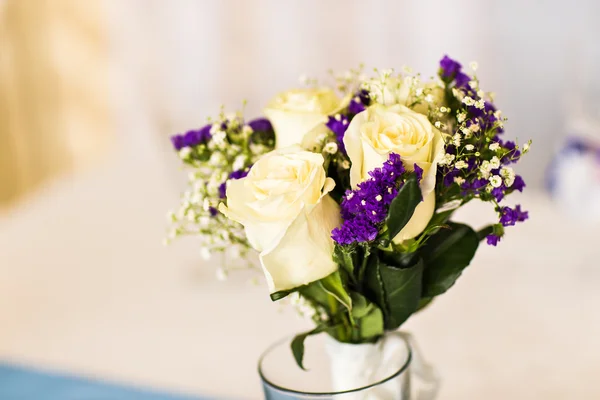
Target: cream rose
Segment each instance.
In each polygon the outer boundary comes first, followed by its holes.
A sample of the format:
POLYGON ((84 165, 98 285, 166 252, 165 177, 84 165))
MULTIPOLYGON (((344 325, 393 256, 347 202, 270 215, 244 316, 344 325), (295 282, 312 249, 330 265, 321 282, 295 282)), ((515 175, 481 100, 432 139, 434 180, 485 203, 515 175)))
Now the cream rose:
POLYGON ((310 131, 318 125, 327 121, 327 117, 341 108, 342 102, 332 89, 325 88, 312 89, 308 88, 288 91, 280 94, 270 101, 264 111, 265 115, 269 120, 273 126, 276 137, 276 148, 281 148, 300 143, 305 134, 310 131))
POLYGON ((356 187, 359 183, 369 178, 368 172, 382 166, 392 152, 400 155, 407 170, 413 170, 415 163, 423 169, 423 178, 420 186, 424 201, 418 205, 412 218, 399 234, 393 239, 397 243, 415 237, 423 231, 432 217, 435 207, 435 189, 437 165, 444 153, 444 145, 441 132, 434 127, 425 116, 414 111, 402 105, 387 106, 375 104, 353 118, 344 136, 344 144, 352 164, 350 172, 351 187, 356 187))
POLYGON ((328 194, 336 184, 331 178, 327 178, 323 165, 324 160, 322 155, 303 150, 297 145, 267 153, 256 162, 245 178, 230 181, 227 190, 227 206, 221 204, 220 209, 227 217, 244 225, 248 240, 253 248, 260 252, 260 259, 271 293, 282 290, 292 289, 323 278, 337 270, 338 266, 332 259, 334 246, 330 232, 341 223, 339 205, 328 194))

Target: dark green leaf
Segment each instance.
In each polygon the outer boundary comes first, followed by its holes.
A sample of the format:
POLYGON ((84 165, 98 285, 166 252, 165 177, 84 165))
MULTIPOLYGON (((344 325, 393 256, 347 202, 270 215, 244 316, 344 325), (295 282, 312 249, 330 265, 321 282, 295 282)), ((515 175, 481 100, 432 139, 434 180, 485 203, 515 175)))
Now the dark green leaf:
POLYGON ((298 289, 293 289, 289 290, 284 290, 276 292, 270 294, 270 297, 272 301, 277 301, 282 299, 286 297, 290 294, 297 290, 298 289))
POLYGON ((425 297, 420 299, 419 304, 417 308, 416 312, 418 312, 424 309, 430 305, 433 300, 433 298, 431 297, 425 297))
POLYGON ((478 240, 480 241, 484 240, 487 236, 492 234, 494 231, 494 225, 489 225, 481 229, 477 232, 478 240))
POLYGON ((303 365, 304 347, 304 341, 308 336, 317 334, 322 332, 327 329, 325 325, 320 325, 311 331, 300 334, 295 336, 291 343, 292 352, 297 364, 301 369, 305 370, 303 365))
POLYGON ((353 291, 352 296, 353 305, 352 314, 354 319, 358 327, 359 338, 356 338, 361 341, 371 339, 379 336, 384 333, 384 319, 381 310, 373 303, 368 300, 363 296, 353 291))
POLYGON ((451 287, 462 273, 463 269, 467 267, 473 258, 478 247, 479 241, 478 235, 468 225, 448 222, 449 228, 440 230, 437 234, 431 236, 421 250, 421 254, 425 265, 425 270, 423 276, 423 297, 433 297, 443 293, 451 287))
POLYGON ((416 176, 413 172, 398 192, 397 196, 392 200, 386 222, 390 240, 393 239, 409 221, 414 213, 416 207, 422 200, 422 195, 417 180, 416 176))
POLYGON ((369 265, 367 269, 367 293, 383 311, 385 319, 385 329, 390 330, 396 329, 409 318, 411 314, 415 312, 419 304, 421 293, 421 285, 423 270, 423 263, 420 259, 413 265, 407 268, 398 268, 384 264, 379 258, 373 256, 373 260, 369 265))

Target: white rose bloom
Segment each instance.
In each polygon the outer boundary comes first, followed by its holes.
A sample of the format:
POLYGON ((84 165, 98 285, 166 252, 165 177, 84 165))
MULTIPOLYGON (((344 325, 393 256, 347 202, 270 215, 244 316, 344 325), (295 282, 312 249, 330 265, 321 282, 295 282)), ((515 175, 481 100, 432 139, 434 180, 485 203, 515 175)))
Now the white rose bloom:
POLYGON ((322 88, 314 89, 308 88, 288 91, 280 94, 270 101, 264 112, 274 128, 276 139, 276 148, 281 148, 300 143, 305 135, 318 125, 326 122, 328 116, 343 108, 343 104, 348 102, 348 99, 341 101, 331 88, 322 88))
POLYGON ((227 190, 227 206, 221 204, 219 208, 227 217, 244 225, 248 240, 254 249, 260 252, 260 259, 271 293, 295 288, 323 278, 336 271, 338 267, 332 258, 334 244, 330 232, 341 223, 339 206, 328 194, 335 185, 334 181, 327 177, 323 165, 324 160, 322 155, 303 150, 297 145, 267 153, 256 162, 246 178, 230 181, 227 190))
POLYGON ((435 208, 435 190, 437 165, 444 155, 444 144, 441 132, 432 125, 426 117, 402 105, 396 105, 388 107, 376 104, 355 116, 351 122, 344 136, 344 144, 351 162, 350 178, 353 189, 361 182, 369 178, 368 172, 382 166, 392 152, 400 155, 407 170, 413 170, 415 163, 423 169, 423 177, 420 186, 424 201, 418 205, 412 218, 402 230, 393 240, 398 243, 415 237, 423 231, 430 220, 435 208))

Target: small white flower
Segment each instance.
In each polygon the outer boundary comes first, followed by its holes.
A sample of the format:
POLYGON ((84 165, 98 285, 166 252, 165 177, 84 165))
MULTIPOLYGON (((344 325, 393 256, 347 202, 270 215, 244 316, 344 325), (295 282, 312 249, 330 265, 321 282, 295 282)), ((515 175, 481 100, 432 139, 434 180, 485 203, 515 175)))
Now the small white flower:
POLYGON ((349 169, 350 167, 350 162, 348 160, 344 160, 341 165, 342 165, 343 170, 344 169, 349 169))
POLYGON ((204 211, 208 211, 210 208, 210 202, 208 198, 204 198, 203 205, 203 207, 202 205, 204 211))
POLYGON ((455 155, 447 153, 443 157, 439 162, 439 165, 448 165, 452 163, 455 158, 455 155))
POLYGON ((469 82, 469 86, 473 89, 477 89, 478 83, 476 80, 472 80, 470 81, 469 82))
POLYGON ((475 102, 475 108, 483 110, 485 107, 485 103, 483 99, 481 99, 475 102))
POLYGON ((434 124, 435 127, 439 129, 440 127, 441 129, 441 123, 440 121, 436 121, 434 124))
POLYGON ((328 142, 324 147, 324 151, 330 154, 334 154, 337 153, 338 149, 338 147, 337 143, 333 142, 328 142))
POLYGON ((461 137, 458 133, 453 136, 453 144, 458 147, 461 143, 461 137))
POLYGON ((471 131, 476 132, 477 132, 481 129, 480 128, 479 124, 474 124, 470 126, 471 131))
POLYGON ((464 122, 466 118, 467 114, 463 112, 459 112, 457 115, 457 121, 460 123, 464 122))
POLYGON ((376 197, 376 201, 382 201, 382 196, 381 195, 377 195, 376 197))
POLYGON ((469 64, 471 69, 474 71, 476 71, 478 68, 478 63, 475 61, 474 61, 469 64))
POLYGON ((245 165, 246 161, 246 156, 242 154, 238 156, 237 156, 234 161, 232 165, 233 170, 235 171, 243 169, 245 165))
POLYGON ((336 115, 335 113, 334 119, 338 121, 341 121, 341 114, 337 113, 336 115))
POLYGON ((459 169, 463 169, 468 167, 468 163, 462 160, 460 161, 459 161, 455 164, 455 168, 459 169))
POLYGON ((361 200, 361 205, 365 206, 366 205, 366 201, 365 200, 361 200))
POLYGON ((221 145, 225 143, 226 136, 226 132, 220 130, 213 134, 212 139, 211 141, 215 143, 217 145, 221 145))
POLYGON ((247 136, 248 136, 253 133, 253 129, 249 126, 248 125, 244 125, 244 127, 242 129, 242 133, 247 136))
POLYGON ((493 151, 496 151, 500 149, 500 144, 497 142, 495 142, 489 145, 489 149, 493 151))
POLYGON ((491 170, 492 169, 498 169, 500 166, 500 161, 498 157, 496 156, 494 156, 490 161, 491 170))
POLYGON ((222 267, 218 267, 216 270, 216 276, 217 280, 222 281, 223 281, 227 280, 228 276, 228 272, 223 268, 222 267))
POLYGON ((431 94, 427 94, 429 95, 426 95, 425 100, 426 102, 431 103, 434 101, 433 96, 431 94))
POLYGON ((458 185, 462 185, 466 180, 464 178, 460 177, 455 177, 454 180, 454 182, 458 184, 458 185))
POLYGON ((423 93, 423 88, 417 88, 415 92, 416 96, 421 96, 423 93))
POLYGON ((502 185, 502 181, 501 177, 497 175, 494 175, 489 178, 489 181, 492 187, 497 188, 501 186, 502 185))
POLYGON ((206 261, 210 260, 211 256, 210 250, 206 247, 202 247, 200 250, 200 255, 202 259, 206 261))
POLYGON ((184 147, 178 153, 180 158, 184 160, 188 159, 192 151, 190 147, 184 147))
POLYGON ((471 151, 474 150, 474 145, 470 144, 467 144, 465 147, 465 148, 467 151, 471 151))
POLYGON ((485 160, 486 161, 483 161, 480 167, 480 171, 481 175, 485 178, 488 178, 491 171, 493 169, 489 161, 485 160))
POLYGON ((504 180, 504 182, 507 187, 511 187, 514 183, 515 179, 515 173, 513 169, 508 167, 503 167, 500 171, 500 175, 504 180))
POLYGON ((475 104, 475 100, 469 96, 465 96, 462 100, 463 103, 468 106, 471 106, 475 104))
POLYGON ((525 143, 523 146, 523 151, 524 153, 529 151, 530 147, 530 143, 525 143))

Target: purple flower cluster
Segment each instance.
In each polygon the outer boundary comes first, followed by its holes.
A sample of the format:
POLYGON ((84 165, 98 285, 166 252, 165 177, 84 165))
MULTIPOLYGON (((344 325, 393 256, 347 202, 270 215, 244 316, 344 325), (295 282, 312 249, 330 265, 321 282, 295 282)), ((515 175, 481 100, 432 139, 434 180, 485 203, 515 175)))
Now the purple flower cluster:
POLYGON ((453 80, 455 81, 455 85, 460 88, 467 87, 469 82, 471 79, 468 75, 462 72, 462 65, 458 62, 445 55, 440 62, 440 74, 442 78, 446 80, 451 82, 453 80))
POLYGON ((528 219, 528 211, 522 211, 520 205, 516 205, 512 210, 510 207, 503 207, 500 211, 501 216, 500 219, 500 223, 504 226, 514 226, 518 222, 523 222, 528 219))
POLYGON ((243 169, 234 171, 229 174, 228 179, 219 186, 219 195, 222 200, 226 197, 226 184, 228 180, 235 180, 243 178, 247 176, 249 172, 250 168, 250 167, 243 169))
POLYGON ((176 151, 178 151, 185 147, 193 147, 200 144, 207 143, 212 137, 210 132, 211 128, 211 125, 207 125, 197 130, 191 130, 183 134, 175 135, 171 137, 171 141, 176 151))
POLYGON ((326 125, 336 136, 338 144, 339 150, 340 148, 345 155, 346 151, 343 141, 346 130, 349 124, 349 120, 347 116, 338 114, 337 118, 332 116, 328 117, 328 121, 327 121, 326 125))
POLYGON ((370 101, 369 92, 363 89, 356 94, 350 102, 348 109, 349 114, 357 114, 365 110, 365 107, 369 105, 370 101))
POLYGON ((264 118, 258 118, 248 122, 248 125, 253 131, 258 132, 269 132, 273 130, 272 125, 268 119, 264 118))
MULTIPOLYGON (((347 191, 341 205, 341 212, 343 221, 342 225, 332 231, 332 237, 337 244, 348 245, 355 243, 368 242, 375 240, 383 223, 387 216, 390 204, 397 194, 403 183, 403 175, 406 171, 399 155, 391 152, 388 159, 381 168, 377 168, 369 172, 370 178, 358 184, 356 189, 347 191)), ((422 169, 415 165, 415 174, 422 176, 422 169)))

